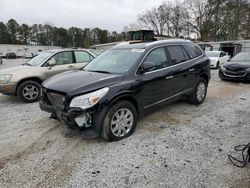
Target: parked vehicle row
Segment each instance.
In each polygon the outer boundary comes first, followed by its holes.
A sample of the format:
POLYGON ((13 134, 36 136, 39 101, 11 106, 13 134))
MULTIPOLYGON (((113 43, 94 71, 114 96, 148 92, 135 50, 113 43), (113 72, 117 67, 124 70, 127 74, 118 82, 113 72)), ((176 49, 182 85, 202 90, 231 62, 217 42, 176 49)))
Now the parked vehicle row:
POLYGON ((40 108, 44 111, 51 113, 53 117, 63 122, 73 128, 84 128, 93 135, 100 135, 105 139, 109 141, 119 140, 129 136, 133 133, 138 119, 151 109, 163 103, 169 103, 184 97, 188 99, 189 102, 197 105, 202 103, 205 99, 210 76, 210 60, 198 46, 189 41, 183 40, 166 40, 147 43, 120 45, 104 52, 80 70, 69 71, 55 76, 45 81, 42 88, 42 98, 40 102, 40 108))
POLYGON ((131 135, 135 129, 138 119, 144 116, 149 110, 162 104, 166 104, 181 98, 186 98, 190 103, 198 105, 202 103, 206 99, 207 88, 210 78, 210 68, 219 68, 219 75, 222 80, 250 80, 250 52, 241 52, 230 60, 228 55, 222 51, 212 51, 204 53, 196 44, 186 40, 166 40, 147 43, 129 44, 118 45, 104 52, 90 49, 75 49, 53 50, 42 53, 28 61, 23 66, 6 69, 0 71, 0 92, 4 94, 16 95, 26 102, 32 102, 37 101, 41 98, 39 103, 41 110, 48 112, 54 118, 62 122, 72 128, 84 129, 93 135, 100 136, 109 141, 116 141, 127 137, 131 135))

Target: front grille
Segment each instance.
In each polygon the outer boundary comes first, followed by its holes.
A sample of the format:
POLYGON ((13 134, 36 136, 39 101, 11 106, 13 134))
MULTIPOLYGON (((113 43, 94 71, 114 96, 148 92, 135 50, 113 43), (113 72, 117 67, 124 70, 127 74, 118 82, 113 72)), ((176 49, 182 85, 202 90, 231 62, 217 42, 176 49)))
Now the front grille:
POLYGON ((247 73, 244 71, 231 71, 227 70, 223 73, 227 76, 236 77, 244 77, 247 73))
POLYGON ((52 92, 48 92, 47 95, 49 100, 54 107, 61 111, 64 109, 64 103, 65 99, 63 95, 56 93, 52 92))
POLYGON ((227 70, 230 71, 236 72, 243 71, 246 69, 243 67, 227 67, 227 70))

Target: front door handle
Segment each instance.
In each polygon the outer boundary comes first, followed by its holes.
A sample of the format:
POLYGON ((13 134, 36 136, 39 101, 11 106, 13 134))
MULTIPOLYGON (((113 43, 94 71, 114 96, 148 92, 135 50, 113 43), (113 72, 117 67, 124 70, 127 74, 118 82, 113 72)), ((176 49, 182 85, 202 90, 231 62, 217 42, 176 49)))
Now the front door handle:
POLYGON ((69 65, 68 68, 75 68, 75 66, 71 65, 69 65))
POLYGON ((192 68, 187 71, 191 72, 195 71, 195 68, 192 68))
POLYGON ((171 79, 175 76, 171 75, 170 76, 166 76, 167 81, 169 79, 171 79))

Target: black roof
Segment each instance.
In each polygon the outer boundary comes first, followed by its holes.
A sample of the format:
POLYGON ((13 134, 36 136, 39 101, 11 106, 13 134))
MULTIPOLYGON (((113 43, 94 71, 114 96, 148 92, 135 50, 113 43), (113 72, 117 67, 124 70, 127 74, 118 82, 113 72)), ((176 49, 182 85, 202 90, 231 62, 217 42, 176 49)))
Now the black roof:
POLYGON ((151 42, 139 43, 135 43, 129 44, 129 42, 125 42, 117 45, 112 48, 113 49, 142 49, 146 49, 156 47, 162 45, 175 45, 173 44, 180 45, 191 44, 193 43, 189 40, 179 39, 166 39, 168 40, 163 40, 151 42))

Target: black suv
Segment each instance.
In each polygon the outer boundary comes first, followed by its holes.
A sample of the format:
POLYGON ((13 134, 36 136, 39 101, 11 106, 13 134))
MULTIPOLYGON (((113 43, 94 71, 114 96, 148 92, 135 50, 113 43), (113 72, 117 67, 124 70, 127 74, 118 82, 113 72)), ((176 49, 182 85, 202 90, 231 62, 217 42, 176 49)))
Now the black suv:
POLYGON ((122 139, 131 135, 136 127, 138 118, 142 117, 147 110, 162 103, 168 103, 184 96, 192 103, 197 105, 202 103, 206 97, 207 87, 210 77, 210 61, 208 58, 198 46, 187 40, 179 40, 167 40, 148 43, 130 44, 117 45, 111 49, 104 52, 86 66, 80 70, 66 72, 55 76, 45 81, 43 85, 42 99, 40 102, 40 108, 44 111, 51 113, 53 117, 64 122, 71 127, 78 127, 83 128, 96 135, 100 135, 105 139, 110 141, 122 139))

